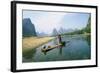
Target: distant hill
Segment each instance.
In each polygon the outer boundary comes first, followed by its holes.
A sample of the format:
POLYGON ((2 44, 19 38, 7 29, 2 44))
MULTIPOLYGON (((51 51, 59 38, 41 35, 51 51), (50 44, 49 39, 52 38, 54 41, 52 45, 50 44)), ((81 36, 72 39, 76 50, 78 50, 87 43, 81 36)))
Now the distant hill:
POLYGON ((27 18, 23 19, 22 29, 23 31, 22 30, 23 34, 23 37, 32 36, 36 36, 36 32, 34 24, 32 24, 31 20, 28 18, 27 18))
POLYGON ((84 30, 88 33, 92 32, 91 31, 91 17, 89 17, 88 22, 84 30))
POLYGON ((48 36, 49 35, 43 32, 36 32, 38 37, 48 36))
POLYGON ((58 32, 60 33, 58 34, 62 34, 69 33, 75 31, 74 29, 66 29, 61 27, 58 32))
POLYGON ((58 35, 59 34, 56 28, 54 28, 51 35, 54 36, 58 35))
POLYGON ((55 27, 52 32, 52 36, 55 36, 59 34, 61 35, 69 33, 75 31, 74 29, 66 29, 61 27, 58 31, 55 27))
POLYGON ((69 33, 65 33, 68 35, 81 34, 87 33, 91 33, 91 17, 89 17, 86 27, 80 30, 76 30, 76 31, 69 33))

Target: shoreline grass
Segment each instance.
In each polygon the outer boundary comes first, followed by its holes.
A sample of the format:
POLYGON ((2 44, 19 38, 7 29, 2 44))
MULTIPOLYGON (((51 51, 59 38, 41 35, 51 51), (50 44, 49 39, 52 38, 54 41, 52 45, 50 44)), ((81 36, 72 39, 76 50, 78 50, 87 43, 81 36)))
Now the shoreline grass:
POLYGON ((23 52, 28 51, 34 48, 36 48, 54 39, 56 37, 24 37, 22 40, 22 50, 23 52))

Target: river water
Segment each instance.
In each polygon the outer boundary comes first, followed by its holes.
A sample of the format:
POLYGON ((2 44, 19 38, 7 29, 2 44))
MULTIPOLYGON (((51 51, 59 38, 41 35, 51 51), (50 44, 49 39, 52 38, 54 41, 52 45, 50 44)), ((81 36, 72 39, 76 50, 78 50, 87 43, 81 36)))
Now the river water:
POLYGON ((42 46, 53 46, 57 44, 57 39, 55 39, 37 48, 33 50, 34 52, 29 56, 31 57, 25 58, 24 56, 23 61, 24 62, 40 62, 55 61, 62 61, 67 60, 65 61, 70 60, 84 60, 92 58, 91 57, 91 49, 90 36, 83 35, 85 36, 79 35, 81 36, 77 35, 73 35, 75 36, 64 36, 62 37, 62 41, 65 41, 66 42, 65 46, 61 47, 55 48, 45 53, 40 50, 44 47, 42 46))

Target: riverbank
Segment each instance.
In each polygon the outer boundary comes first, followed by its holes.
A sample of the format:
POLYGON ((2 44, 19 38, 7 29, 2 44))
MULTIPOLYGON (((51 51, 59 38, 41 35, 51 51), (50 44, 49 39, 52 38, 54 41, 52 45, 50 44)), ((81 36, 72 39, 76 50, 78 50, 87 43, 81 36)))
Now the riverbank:
POLYGON ((23 52, 28 51, 34 48, 36 48, 54 39, 56 37, 24 37, 22 40, 22 47, 23 51, 22 49, 23 52))
POLYGON ((77 36, 75 35, 83 36, 87 36, 92 34, 90 33, 84 33, 80 34, 62 34, 62 36, 66 36, 64 35, 71 36, 77 36))

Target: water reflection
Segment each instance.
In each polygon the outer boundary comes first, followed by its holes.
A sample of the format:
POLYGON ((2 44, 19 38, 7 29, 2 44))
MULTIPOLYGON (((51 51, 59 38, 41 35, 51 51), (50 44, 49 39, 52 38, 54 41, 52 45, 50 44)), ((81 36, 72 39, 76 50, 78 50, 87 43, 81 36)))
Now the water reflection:
POLYGON ((26 62, 41 62, 50 61, 54 61, 69 60, 79 60, 90 59, 91 57, 91 46, 90 48, 91 44, 91 41, 90 36, 63 36, 62 41, 66 42, 65 43, 65 45, 57 47, 53 49, 49 50, 45 52, 42 52, 41 49, 42 49, 44 45, 48 46, 52 45, 50 46, 54 45, 53 46, 58 44, 57 41, 57 39, 55 39, 52 41, 43 45, 38 48, 35 49, 28 54, 27 53, 25 57, 27 58, 23 61, 26 62))
POLYGON ((88 36, 84 36, 86 37, 85 40, 87 41, 88 45, 91 45, 91 36, 89 34, 88 36))
POLYGON ((30 62, 34 59, 31 58, 34 57, 35 53, 36 53, 36 49, 34 48, 30 48, 32 49, 27 51, 21 53, 23 53, 23 60, 21 61, 26 62, 30 62))
POLYGON ((59 54, 62 55, 62 47, 60 47, 59 50, 59 54))

